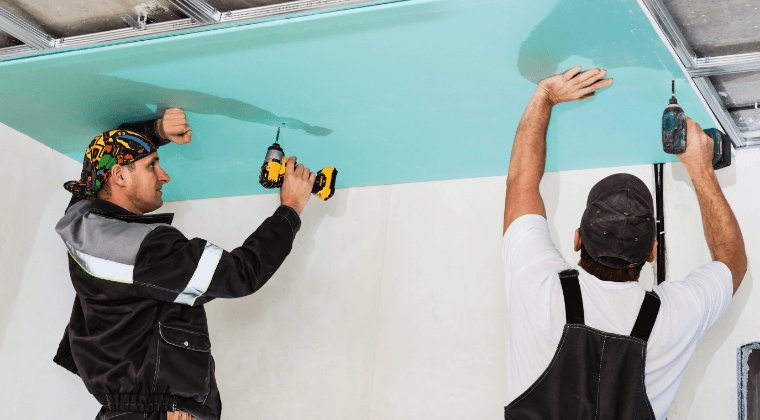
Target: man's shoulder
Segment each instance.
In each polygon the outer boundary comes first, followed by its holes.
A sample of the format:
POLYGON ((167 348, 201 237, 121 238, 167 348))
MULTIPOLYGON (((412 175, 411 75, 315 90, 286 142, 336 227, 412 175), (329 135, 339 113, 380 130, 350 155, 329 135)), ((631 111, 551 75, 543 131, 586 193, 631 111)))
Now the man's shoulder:
POLYGON ((693 304, 695 299, 700 298, 704 299, 709 298, 722 301, 729 300, 733 292, 732 276, 730 271, 724 263, 717 261, 713 261, 702 265, 694 269, 690 272, 681 280, 671 281, 667 281, 653 287, 653 291, 657 293, 663 300, 667 300, 669 304, 693 304))
POLYGON ((512 236, 533 228, 544 229, 548 232, 548 223, 547 219, 540 215, 536 214, 527 214, 519 217, 512 222, 507 230, 504 234, 505 239, 508 235, 512 236))
POLYGON ((666 281, 654 287, 653 291, 657 293, 661 300, 661 322, 668 325, 668 330, 672 332, 682 331, 686 334, 690 333, 697 338, 704 334, 709 327, 724 313, 730 302, 733 292, 733 288, 730 270, 721 262, 710 262, 694 269, 682 281, 666 281))
POLYGON ((94 258, 126 264, 133 264, 136 256, 143 243, 150 234, 159 229, 165 234, 183 236, 178 230, 160 218, 133 215, 135 220, 129 220, 130 215, 116 215, 92 210, 89 201, 80 201, 69 208, 64 216, 56 226, 56 231, 72 254, 77 256, 77 260, 85 258, 94 258))

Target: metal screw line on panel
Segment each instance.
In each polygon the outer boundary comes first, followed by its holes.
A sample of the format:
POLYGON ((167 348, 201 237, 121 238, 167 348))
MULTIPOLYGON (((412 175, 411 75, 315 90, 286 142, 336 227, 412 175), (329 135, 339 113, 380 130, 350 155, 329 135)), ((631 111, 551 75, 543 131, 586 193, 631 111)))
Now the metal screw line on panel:
POLYGON ((185 14, 201 25, 206 25, 219 22, 221 18, 221 13, 215 8, 202 0, 169 0, 170 2, 181 10, 185 14))
POLYGON ((706 77, 696 77, 692 79, 706 101, 721 125, 723 129, 729 137, 735 148, 744 147, 746 144, 743 136, 742 136, 733 119, 728 113, 722 101, 710 80, 706 77))
POLYGON ((4 8, 0 7, 0 28, 14 37, 37 50, 50 49, 55 46, 55 38, 33 26, 4 8))
POLYGON ((667 9, 660 0, 642 0, 654 18, 663 33, 687 69, 695 66, 696 62, 696 55, 688 43, 667 9))
MULTIPOLYGON (((402 2, 410 0, 298 0, 282 4, 263 6, 222 13, 220 20, 205 26, 239 24, 247 24, 288 15, 308 13, 355 6, 359 7, 402 2)), ((56 50, 62 50, 103 45, 139 38, 165 35, 169 36, 178 32, 197 29, 202 25, 190 18, 164 22, 147 24, 144 30, 136 31, 131 28, 127 28, 71 37, 55 40, 56 50)), ((37 50, 24 46, 13 46, 0 49, 0 61, 10 59, 22 58, 38 54, 37 50)))

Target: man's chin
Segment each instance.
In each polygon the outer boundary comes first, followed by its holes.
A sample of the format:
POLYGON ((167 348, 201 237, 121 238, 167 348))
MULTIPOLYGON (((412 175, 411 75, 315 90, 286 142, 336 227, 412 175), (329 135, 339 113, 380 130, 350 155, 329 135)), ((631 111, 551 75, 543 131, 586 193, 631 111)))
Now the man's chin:
POLYGON ((146 207, 144 211, 144 213, 149 213, 158 210, 163 205, 163 201, 160 197, 149 205, 144 206, 146 207))

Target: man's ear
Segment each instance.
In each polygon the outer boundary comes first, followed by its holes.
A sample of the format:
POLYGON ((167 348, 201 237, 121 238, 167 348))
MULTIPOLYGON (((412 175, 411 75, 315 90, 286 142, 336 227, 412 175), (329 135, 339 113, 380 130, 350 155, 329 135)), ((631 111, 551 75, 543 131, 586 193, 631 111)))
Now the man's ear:
POLYGON ((574 239, 574 251, 576 252, 580 251, 582 242, 580 236, 580 230, 578 229, 576 229, 574 239))
POLYGON ((128 180, 126 179, 129 175, 127 170, 119 164, 115 164, 111 169, 111 174, 110 181, 122 188, 126 187, 128 180))
POLYGON ((655 261, 657 253, 657 248, 658 242, 655 240, 652 250, 647 259, 647 262, 651 263, 654 261, 655 261))

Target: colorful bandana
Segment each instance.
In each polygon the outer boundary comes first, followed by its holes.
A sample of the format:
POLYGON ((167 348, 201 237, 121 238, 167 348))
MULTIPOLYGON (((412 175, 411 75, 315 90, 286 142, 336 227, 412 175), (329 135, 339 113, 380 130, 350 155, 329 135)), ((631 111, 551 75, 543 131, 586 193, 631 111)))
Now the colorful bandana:
POLYGON ((145 157, 157 150, 153 143, 144 135, 136 132, 123 130, 109 130, 95 137, 89 145, 85 154, 81 179, 64 183, 64 188, 76 196, 85 199, 91 198, 111 176, 111 169, 115 164, 126 165, 145 157))

